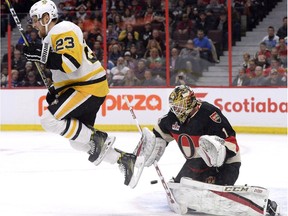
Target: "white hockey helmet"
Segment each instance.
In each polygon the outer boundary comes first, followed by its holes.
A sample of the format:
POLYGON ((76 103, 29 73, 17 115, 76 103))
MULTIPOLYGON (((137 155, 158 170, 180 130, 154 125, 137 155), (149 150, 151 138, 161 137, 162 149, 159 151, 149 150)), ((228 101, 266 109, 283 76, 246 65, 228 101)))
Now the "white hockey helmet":
POLYGON ((169 97, 169 105, 171 110, 176 116, 181 123, 184 123, 189 115, 191 114, 192 110, 196 107, 197 103, 197 101, 195 95, 193 91, 189 86, 185 85, 179 85, 181 86, 176 86, 174 90, 171 93, 169 97))
POLYGON ((58 11, 56 6, 54 2, 50 0, 41 0, 37 2, 30 8, 30 12, 29 13, 31 18, 36 15, 37 19, 41 19, 43 15, 43 14, 48 13, 50 16, 51 21, 53 19, 58 18, 58 11))

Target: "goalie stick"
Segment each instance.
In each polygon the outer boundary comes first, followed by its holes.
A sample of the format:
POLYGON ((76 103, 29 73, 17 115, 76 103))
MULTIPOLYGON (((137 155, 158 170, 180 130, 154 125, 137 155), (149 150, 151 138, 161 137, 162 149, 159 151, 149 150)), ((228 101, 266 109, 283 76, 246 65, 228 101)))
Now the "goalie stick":
MULTIPOLYGON (((29 44, 28 40, 25 35, 24 29, 23 29, 20 21, 16 13, 16 12, 13 7, 9 1, 10 0, 5 0, 6 3, 14 20, 21 35, 23 39, 26 46, 29 46, 29 44)), ((41 68, 40 64, 38 62, 34 62, 38 72, 40 74, 41 78, 43 81, 45 86, 46 86, 48 90, 49 92, 49 86, 46 75, 45 74, 41 68)))
MULTIPOLYGON (((167 199, 169 203, 170 207, 172 207, 174 211, 178 214, 182 214, 186 213, 187 209, 187 207, 185 211, 184 208, 181 212, 181 207, 176 201, 164 178, 162 174, 158 164, 156 160, 153 164, 159 177, 164 188, 166 193, 167 199)), ((140 125, 132 107, 127 97, 128 96, 124 96, 124 99, 128 107, 132 117, 135 121, 139 132, 142 136, 142 129, 140 125)), ((140 141, 139 143, 135 149, 134 152, 134 154, 139 155, 142 143, 140 141)))

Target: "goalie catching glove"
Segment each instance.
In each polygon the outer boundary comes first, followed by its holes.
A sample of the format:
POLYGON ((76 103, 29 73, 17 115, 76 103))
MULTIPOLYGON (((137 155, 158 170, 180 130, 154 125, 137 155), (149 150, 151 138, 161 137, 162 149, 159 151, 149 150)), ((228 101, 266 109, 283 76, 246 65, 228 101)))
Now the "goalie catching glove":
POLYGON ((225 140, 217 136, 214 136, 204 135, 199 138, 199 146, 198 153, 209 167, 218 167, 222 166, 226 158, 226 148, 224 144, 225 140))
POLYGON ((141 150, 137 149, 137 153, 138 152, 140 151, 139 155, 142 156, 144 156, 145 160, 145 166, 147 167, 151 166, 154 162, 155 161, 159 161, 163 154, 165 150, 167 144, 165 140, 161 139, 162 138, 155 137, 155 135, 152 131, 145 127, 144 127, 142 131, 142 136, 139 145, 138 145, 140 149, 141 150))

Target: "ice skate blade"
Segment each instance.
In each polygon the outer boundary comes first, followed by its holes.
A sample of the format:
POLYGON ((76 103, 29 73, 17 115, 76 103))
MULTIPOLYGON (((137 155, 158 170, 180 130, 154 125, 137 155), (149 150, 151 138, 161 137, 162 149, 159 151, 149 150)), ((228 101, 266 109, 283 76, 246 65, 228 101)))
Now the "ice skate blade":
POLYGON ((135 163, 134 168, 134 172, 129 184, 129 185, 132 189, 136 187, 138 183, 144 168, 145 163, 145 159, 144 156, 138 156, 135 163))
POLYGON ((112 136, 111 137, 107 137, 106 141, 105 141, 103 149, 101 153, 97 159, 98 160, 96 160, 92 163, 96 166, 100 164, 103 160, 108 151, 113 145, 116 139, 116 137, 112 136))

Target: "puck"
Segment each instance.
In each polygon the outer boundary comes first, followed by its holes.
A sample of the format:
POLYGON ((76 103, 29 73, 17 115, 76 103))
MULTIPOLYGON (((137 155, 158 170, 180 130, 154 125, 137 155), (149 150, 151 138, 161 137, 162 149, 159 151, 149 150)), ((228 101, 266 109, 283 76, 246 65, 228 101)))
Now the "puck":
POLYGON ((153 184, 157 184, 159 182, 157 180, 153 180, 149 183, 153 184))

